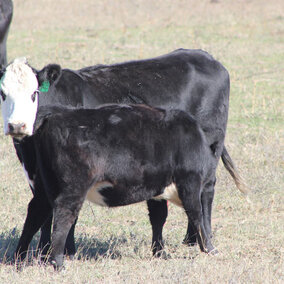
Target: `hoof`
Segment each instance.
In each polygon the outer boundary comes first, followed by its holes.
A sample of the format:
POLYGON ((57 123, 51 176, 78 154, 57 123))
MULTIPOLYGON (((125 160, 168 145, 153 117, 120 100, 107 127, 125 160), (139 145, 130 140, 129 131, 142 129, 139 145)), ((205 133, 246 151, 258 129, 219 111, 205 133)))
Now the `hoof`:
POLYGON ((214 256, 220 253, 219 252, 216 248, 214 248, 207 253, 209 256, 214 256))
POLYGON ((45 256, 49 254, 50 252, 50 245, 49 243, 44 245, 43 244, 39 245, 39 246, 36 253, 37 257, 38 255, 42 256, 45 256))
POLYGON ((12 261, 15 265, 17 271, 22 271, 24 266, 25 266, 27 262, 26 257, 26 253, 14 253, 14 256, 12 261))
POLYGON ((39 263, 42 264, 47 264, 49 261, 49 254, 45 255, 46 254, 40 254, 39 257, 39 263))
POLYGON ((67 257, 72 260, 73 259, 75 254, 76 254, 76 252, 75 248, 73 249, 68 249, 67 251, 66 247, 64 251, 64 256, 67 257))
POLYGON ((49 260, 49 261, 53 266, 56 271, 60 271, 64 269, 63 262, 63 254, 55 256, 51 256, 49 260))
POLYGON ((183 240, 182 244, 187 245, 185 246, 190 246, 191 247, 197 245, 197 242, 187 241, 188 240, 183 240))
POLYGON ((56 269, 57 268, 57 264, 55 260, 51 260, 50 262, 52 266, 56 269))
POLYGON ((183 241, 182 244, 189 246, 195 246, 197 244, 197 240, 196 236, 192 236, 190 237, 186 236, 183 241))
POLYGON ((51 260, 50 262, 54 268, 55 271, 61 271, 65 269, 66 268, 62 265, 58 265, 56 261, 55 260, 51 260))
POLYGON ((72 255, 68 255, 67 258, 68 259, 72 261, 74 260, 75 254, 70 254, 72 255))
POLYGON ((24 264, 22 261, 18 260, 16 260, 15 263, 15 265, 17 272, 21 272, 23 270, 24 264))
POLYGON ((159 251, 154 254, 153 255, 154 258, 157 258, 165 260, 171 259, 171 256, 164 251, 165 250, 161 250, 159 251))

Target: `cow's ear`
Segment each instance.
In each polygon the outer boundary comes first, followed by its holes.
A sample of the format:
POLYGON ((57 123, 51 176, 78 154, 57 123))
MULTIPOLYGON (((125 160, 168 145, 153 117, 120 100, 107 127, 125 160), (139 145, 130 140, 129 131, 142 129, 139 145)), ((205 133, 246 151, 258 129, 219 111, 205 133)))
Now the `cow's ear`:
POLYGON ((40 87, 44 82, 48 82, 50 86, 51 85, 57 82, 60 77, 62 72, 61 66, 57 64, 50 64, 46 66, 41 70, 37 72, 37 77, 39 85, 40 87))

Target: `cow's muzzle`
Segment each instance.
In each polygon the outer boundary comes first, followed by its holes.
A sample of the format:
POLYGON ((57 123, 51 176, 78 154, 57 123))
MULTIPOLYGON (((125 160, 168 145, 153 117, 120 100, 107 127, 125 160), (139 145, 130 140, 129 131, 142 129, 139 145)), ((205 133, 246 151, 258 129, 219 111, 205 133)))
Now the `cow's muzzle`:
POLYGON ((8 123, 8 133, 7 131, 6 135, 11 135, 13 137, 18 138, 22 138, 27 135, 26 130, 26 124, 24 123, 8 123))

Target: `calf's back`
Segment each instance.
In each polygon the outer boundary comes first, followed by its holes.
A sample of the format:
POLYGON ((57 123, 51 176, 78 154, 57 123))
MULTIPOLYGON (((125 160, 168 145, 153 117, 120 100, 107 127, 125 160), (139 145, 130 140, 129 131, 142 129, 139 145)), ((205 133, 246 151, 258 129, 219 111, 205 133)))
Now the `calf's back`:
POLYGON ((56 109, 52 108, 53 115, 47 117, 48 109, 40 112, 42 115, 38 120, 41 125, 34 136, 37 153, 37 157, 43 179, 48 188, 47 192, 51 200, 55 199, 57 195, 63 191, 71 200, 75 196, 81 195, 85 197, 90 189, 94 189, 95 196, 87 196, 100 205, 116 206, 134 203, 162 194, 163 189, 175 181, 175 175, 182 175, 194 171, 206 176, 210 152, 200 127, 188 114, 177 110, 163 110, 141 105, 132 106, 120 105, 110 105, 91 110, 76 110, 56 109))

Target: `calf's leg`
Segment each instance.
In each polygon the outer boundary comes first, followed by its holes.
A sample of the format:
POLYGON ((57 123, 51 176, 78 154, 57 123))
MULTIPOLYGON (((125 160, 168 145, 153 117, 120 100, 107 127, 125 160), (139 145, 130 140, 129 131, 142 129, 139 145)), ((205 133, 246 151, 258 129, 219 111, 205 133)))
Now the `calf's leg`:
MULTIPOLYGON (((212 238, 211 221, 211 217, 212 207, 214 196, 215 189, 214 188, 216 180, 215 176, 214 178, 205 185, 203 191, 201 195, 201 200, 202 208, 204 219, 204 224, 208 237, 212 238)), ((189 221, 188 225, 187 230, 183 243, 192 246, 196 244, 197 240, 196 236, 197 232, 195 232, 194 227, 189 221)))
POLYGON ((66 240, 64 254, 70 256, 68 257, 72 260, 73 259, 76 252, 74 236, 75 226, 77 222, 77 217, 75 221, 73 224, 70 229, 66 240))
POLYGON ((162 255, 162 251, 164 247, 164 244, 162 236, 162 231, 168 214, 167 201, 164 200, 158 201, 151 199, 147 201, 150 222, 152 226, 152 248, 153 256, 159 257, 162 255))
POLYGON ((212 236, 211 219, 212 207, 214 196, 215 191, 214 187, 216 182, 216 178, 215 177, 210 181, 203 187, 203 191, 201 197, 202 207, 204 219, 204 223, 205 229, 209 238, 212 238, 212 236))
MULTIPOLYGON (((51 228, 53 216, 53 214, 51 214, 45 222, 41 228, 41 234, 39 243, 38 247, 41 252, 41 255, 46 256, 50 247, 51 237, 51 228)), ((69 256, 70 259, 73 259, 76 252, 74 234, 77 219, 74 224, 72 226, 68 234, 65 246, 64 254, 69 256)))
POLYGON ((38 248, 43 256, 47 254, 50 247, 51 235, 51 231, 52 219, 53 217, 51 213, 50 215, 42 226, 41 229, 40 242, 39 240, 38 248))
POLYGON ((182 176, 176 179, 176 183, 179 195, 181 199, 186 213, 188 218, 188 221, 191 225, 196 233, 197 240, 201 250, 207 253, 213 252, 214 248, 209 238, 205 229, 204 220, 201 201, 201 177, 196 173, 189 173, 186 178, 182 177, 182 176))
POLYGON ((197 232, 195 230, 193 225, 189 222, 188 221, 188 225, 186 234, 183 241, 183 244, 185 244, 189 246, 193 246, 197 243, 197 239, 196 236, 197 232))
POLYGON ((51 253, 50 260, 56 270, 60 269, 63 265, 63 259, 64 249, 67 237, 72 225, 74 225, 77 218, 80 210, 85 199, 81 197, 72 197, 72 202, 71 199, 67 198, 63 195, 59 195, 55 201, 54 214, 54 220, 52 238, 51 249, 51 253))

